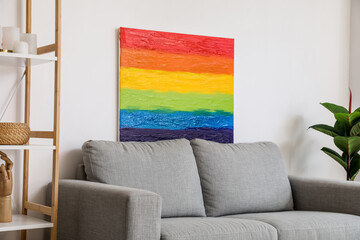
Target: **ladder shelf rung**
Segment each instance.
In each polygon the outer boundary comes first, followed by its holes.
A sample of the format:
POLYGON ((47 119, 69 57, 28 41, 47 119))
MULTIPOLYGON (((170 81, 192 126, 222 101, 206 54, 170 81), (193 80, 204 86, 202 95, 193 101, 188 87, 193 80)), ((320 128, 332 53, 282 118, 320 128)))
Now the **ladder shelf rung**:
POLYGON ((32 211, 39 212, 46 215, 51 216, 52 216, 52 208, 47 206, 35 203, 29 202, 25 202, 24 205, 25 208, 32 211))
POLYGON ((31 131, 30 133, 30 137, 33 138, 47 138, 51 139, 54 138, 54 134, 55 135, 53 131, 31 131))

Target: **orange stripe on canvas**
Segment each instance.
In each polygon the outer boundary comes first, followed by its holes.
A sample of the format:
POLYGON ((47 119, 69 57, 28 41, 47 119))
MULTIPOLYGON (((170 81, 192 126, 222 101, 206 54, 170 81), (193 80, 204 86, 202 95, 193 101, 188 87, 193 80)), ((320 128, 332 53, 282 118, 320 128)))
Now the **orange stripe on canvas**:
POLYGON ((135 68, 159 70, 168 71, 177 71, 197 73, 203 73, 224 74, 233 75, 234 69, 234 63, 233 59, 217 56, 208 56, 184 54, 177 54, 165 52, 161 52, 152 50, 137 49, 125 48, 121 48, 120 54, 121 58, 120 66, 129 68, 130 67, 135 68))

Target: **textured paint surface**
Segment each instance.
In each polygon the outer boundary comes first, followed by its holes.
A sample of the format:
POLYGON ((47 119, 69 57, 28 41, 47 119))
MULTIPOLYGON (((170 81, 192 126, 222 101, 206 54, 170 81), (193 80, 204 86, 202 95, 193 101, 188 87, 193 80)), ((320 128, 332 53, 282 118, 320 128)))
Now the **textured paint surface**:
POLYGON ((167 139, 185 138, 189 139, 200 138, 225 143, 233 142, 233 128, 234 56, 234 40, 232 39, 181 34, 125 28, 120 28, 120 141, 153 141, 167 139))
POLYGON ((120 98, 124 100, 120 102, 120 109, 157 110, 184 111, 208 111, 210 112, 221 111, 233 114, 233 96, 229 94, 208 94, 186 93, 181 93, 169 91, 170 92, 157 92, 154 90, 138 90, 121 88, 120 98))
POLYGON ((225 112, 213 112, 213 113, 201 111, 190 112, 178 111, 177 112, 165 111, 126 110, 121 110, 120 114, 121 122, 121 128, 138 128, 159 129, 180 130, 188 128, 214 128, 221 126, 224 128, 232 128, 233 124, 233 115, 225 112))
POLYGON ((179 54, 190 54, 208 56, 221 56, 233 59, 234 57, 234 39, 202 36, 185 34, 173 33, 156 31, 124 28, 120 28, 120 34, 121 48, 145 49, 163 52, 167 52, 179 54))
POLYGON ((151 69, 155 69, 165 71, 185 72, 198 73, 205 73, 224 74, 233 75, 234 71, 234 63, 233 59, 225 57, 219 56, 207 56, 187 54, 178 54, 142 49, 133 49, 121 48, 121 66, 126 68, 151 69))
POLYGON ((121 80, 121 88, 129 88, 143 90, 152 90, 156 85, 156 91, 163 92, 172 91, 180 93, 185 93, 194 92, 208 94, 216 93, 233 94, 233 76, 222 74, 201 73, 179 72, 175 72, 152 70, 133 68, 121 68, 120 74, 121 80))
POLYGON ((120 132, 120 137, 121 141, 152 141, 172 139, 185 138, 190 139, 199 138, 207 140, 216 141, 220 143, 229 143, 233 142, 233 129, 226 129, 216 128, 212 129, 204 128, 191 129, 177 130, 155 129, 131 128, 122 128, 120 132))

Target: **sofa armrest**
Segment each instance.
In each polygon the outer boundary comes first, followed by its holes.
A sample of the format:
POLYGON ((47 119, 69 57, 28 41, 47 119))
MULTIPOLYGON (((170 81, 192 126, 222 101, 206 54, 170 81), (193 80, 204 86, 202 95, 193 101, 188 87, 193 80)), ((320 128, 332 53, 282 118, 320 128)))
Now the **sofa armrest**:
POLYGON ((58 240, 96 240, 100 239, 115 240, 144 240, 142 239, 156 240, 160 239, 161 199, 159 195, 148 191, 106 184, 85 181, 73 180, 59 180, 59 199, 58 222, 58 240))
POLYGON ((359 203, 360 195, 360 183, 356 182, 351 182, 331 180, 315 180, 289 176, 292 189, 295 210, 322 211, 344 213, 358 215, 360 216, 360 207, 359 203))

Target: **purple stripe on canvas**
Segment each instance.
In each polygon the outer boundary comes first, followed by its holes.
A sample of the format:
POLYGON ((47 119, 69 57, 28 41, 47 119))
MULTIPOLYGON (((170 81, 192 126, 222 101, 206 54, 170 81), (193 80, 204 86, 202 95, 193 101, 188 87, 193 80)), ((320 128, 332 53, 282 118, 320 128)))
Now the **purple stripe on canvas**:
POLYGON ((196 138, 204 139, 221 143, 233 143, 233 129, 224 129, 202 128, 190 129, 178 130, 156 129, 148 129, 126 128, 120 128, 120 141, 130 141, 149 142, 161 140, 176 139, 181 138, 185 138, 189 140, 196 138))

